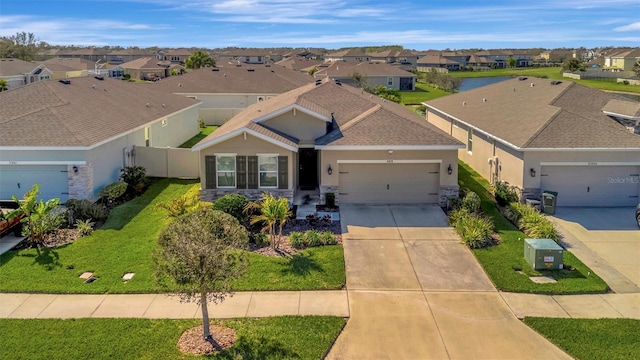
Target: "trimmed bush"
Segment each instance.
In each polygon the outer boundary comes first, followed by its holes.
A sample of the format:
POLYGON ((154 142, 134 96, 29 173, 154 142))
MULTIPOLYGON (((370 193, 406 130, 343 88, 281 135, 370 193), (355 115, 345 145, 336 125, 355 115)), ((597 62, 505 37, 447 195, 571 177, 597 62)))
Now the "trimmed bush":
POLYGON ((76 223, 76 228, 83 237, 92 233, 94 229, 93 230, 94 223, 88 219, 86 220, 77 220, 76 223))
POLYGON ((493 186, 493 190, 496 201, 500 206, 505 206, 510 203, 515 202, 519 200, 518 190, 516 186, 510 186, 507 182, 499 181, 493 186))
POLYGON ((127 190, 130 194, 135 195, 142 193, 150 183, 148 178, 146 174, 146 169, 141 166, 133 166, 121 169, 120 181, 125 182, 128 186, 127 190))
POLYGON ((250 201, 244 195, 238 194, 227 194, 216 200, 213 204, 213 209, 222 211, 235 217, 241 224, 245 224, 246 217, 247 215, 244 210, 247 205, 250 201))
POLYGON ((330 208, 334 208, 335 206, 335 193, 330 192, 325 194, 325 203, 326 207, 330 208))
POLYGON ((164 209, 167 213, 167 218, 176 218, 180 216, 197 210, 201 208, 199 198, 196 193, 186 193, 177 198, 169 200, 170 201, 157 203, 155 208, 164 209))
POLYGON ((68 224, 75 224, 79 220, 91 220, 100 222, 106 220, 108 213, 104 205, 92 202, 85 199, 80 200, 76 199, 68 199, 65 204, 68 210, 68 224))
POLYGON ((462 201, 461 206, 466 209, 473 213, 478 213, 480 212, 481 200, 480 198, 475 192, 469 191, 465 196, 462 201))
POLYGON ((534 238, 552 239, 558 243, 560 236, 554 225, 547 219, 545 215, 541 213, 533 207, 517 202, 513 202, 505 211, 505 217, 514 224, 529 237, 534 238))
POLYGON ((249 233, 249 241, 254 243, 257 245, 262 246, 266 246, 270 245, 270 240, 268 234, 264 233, 249 233))
POLYGON ((327 231, 320 233, 320 239, 323 245, 335 245, 337 242, 335 235, 331 232, 327 231))
POLYGON ((102 198, 108 203, 110 204, 114 202, 125 194, 128 188, 128 184, 122 181, 118 181, 120 182, 115 182, 110 184, 106 186, 100 190, 98 195, 102 198))
POLYGON ((322 243, 319 232, 315 230, 307 230, 304 234, 304 241, 307 246, 312 247, 318 246, 322 244, 322 243))
POLYGON ((483 248, 494 244, 493 235, 493 223, 485 216, 470 212, 468 209, 463 207, 450 213, 449 218, 450 224, 454 227, 464 243, 471 248, 483 248))
POLYGON ((300 249, 305 247, 305 241, 303 233, 299 232, 291 232, 289 235, 289 240, 291 244, 294 248, 300 249))

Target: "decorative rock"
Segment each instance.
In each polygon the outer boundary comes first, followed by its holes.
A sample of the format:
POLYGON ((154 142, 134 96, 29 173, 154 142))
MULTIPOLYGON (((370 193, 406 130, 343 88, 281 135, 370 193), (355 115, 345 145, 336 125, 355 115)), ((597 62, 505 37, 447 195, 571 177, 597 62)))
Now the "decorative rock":
POLYGON ((127 273, 121 278, 125 281, 129 281, 128 280, 132 279, 135 274, 136 273, 127 273))
POLYGON ((92 277, 93 276, 93 272, 86 272, 82 273, 79 277, 82 279, 86 280, 92 277))

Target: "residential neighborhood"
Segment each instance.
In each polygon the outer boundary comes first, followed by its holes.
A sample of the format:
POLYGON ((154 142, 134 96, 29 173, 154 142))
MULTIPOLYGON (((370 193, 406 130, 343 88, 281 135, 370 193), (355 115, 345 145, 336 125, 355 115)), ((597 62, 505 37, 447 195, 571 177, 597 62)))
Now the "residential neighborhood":
POLYGON ((640 54, 637 19, 627 16, 638 4, 625 0, 609 5, 530 4, 526 6, 473 4, 325 3, 317 7, 293 2, 136 1, 70 4, 56 1, 36 9, 13 3, 5 5, 0 34, 0 359, 182 359, 189 358, 270 359, 640 359, 640 101, 640 54))

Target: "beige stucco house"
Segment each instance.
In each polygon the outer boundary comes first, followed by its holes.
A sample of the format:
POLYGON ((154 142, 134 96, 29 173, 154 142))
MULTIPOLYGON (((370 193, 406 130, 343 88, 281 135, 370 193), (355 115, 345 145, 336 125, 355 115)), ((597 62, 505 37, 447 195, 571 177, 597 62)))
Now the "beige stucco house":
POLYGON ((200 116, 207 125, 221 125, 240 112, 249 105, 269 99, 277 95, 314 81, 314 77, 279 66, 235 64, 209 68, 202 68, 182 75, 169 77, 151 85, 156 89, 196 99, 202 102, 200 109, 200 116))
POLYGON ((258 198, 262 192, 267 191, 290 200, 301 190, 317 191, 322 202, 326 193, 334 193, 338 203, 429 203, 445 205, 449 197, 457 197, 457 151, 465 146, 401 106, 384 100, 349 86, 344 86, 325 79, 298 88, 250 106, 223 125, 192 148, 200 153, 201 195, 204 200, 212 200, 229 193, 242 193, 252 199, 258 198))
POLYGON ((634 67, 638 63, 640 62, 640 48, 635 48, 633 49, 626 49, 612 52, 604 57, 604 69, 623 71, 633 71, 634 67))
POLYGON ((538 197, 546 190, 558 192, 557 206, 634 206, 640 201, 640 103, 628 99, 570 82, 551 81, 546 79, 521 77, 427 102, 426 120, 467 145, 459 151, 459 157, 491 182, 505 181, 520 188, 523 197, 538 197))
POLYGON ((81 77, 77 78, 41 81, 0 93, 0 199, 7 199, 14 195, 20 197, 36 183, 40 184, 42 199, 59 198, 63 202, 70 198, 95 198, 100 189, 118 179, 121 168, 135 164, 134 146, 176 147, 198 133, 198 101, 184 97, 155 90, 151 87, 108 78, 81 77))
POLYGON ((357 85, 354 75, 358 75, 362 76, 367 87, 374 88, 378 86, 384 86, 390 89, 394 89, 404 91, 414 91, 417 75, 394 65, 389 65, 385 63, 363 62, 347 62, 339 61, 331 63, 328 67, 319 67, 317 72, 313 75, 316 77, 327 77, 331 79, 338 80, 346 84, 357 85))
POLYGON ((12 58, 0 58, 0 78, 7 81, 7 88, 12 89, 39 81, 46 80, 52 77, 53 73, 46 65, 39 63, 39 64, 12 58))

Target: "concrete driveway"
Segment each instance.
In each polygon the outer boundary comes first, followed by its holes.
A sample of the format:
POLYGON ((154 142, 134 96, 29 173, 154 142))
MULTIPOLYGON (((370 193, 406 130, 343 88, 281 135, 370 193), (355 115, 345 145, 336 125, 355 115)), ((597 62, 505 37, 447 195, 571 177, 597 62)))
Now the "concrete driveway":
POLYGON ((569 359, 567 355, 518 320, 495 289, 469 249, 460 243, 458 236, 449 228, 443 211, 437 206, 354 206, 341 205, 341 217, 350 313, 350 319, 328 355, 327 359, 529 359, 538 358, 569 359))
POLYGON ((563 240, 574 254, 606 281, 613 291, 620 293, 640 293, 640 232, 634 218, 634 208, 566 208, 562 207, 557 209, 552 219, 558 226, 563 236, 563 240))

